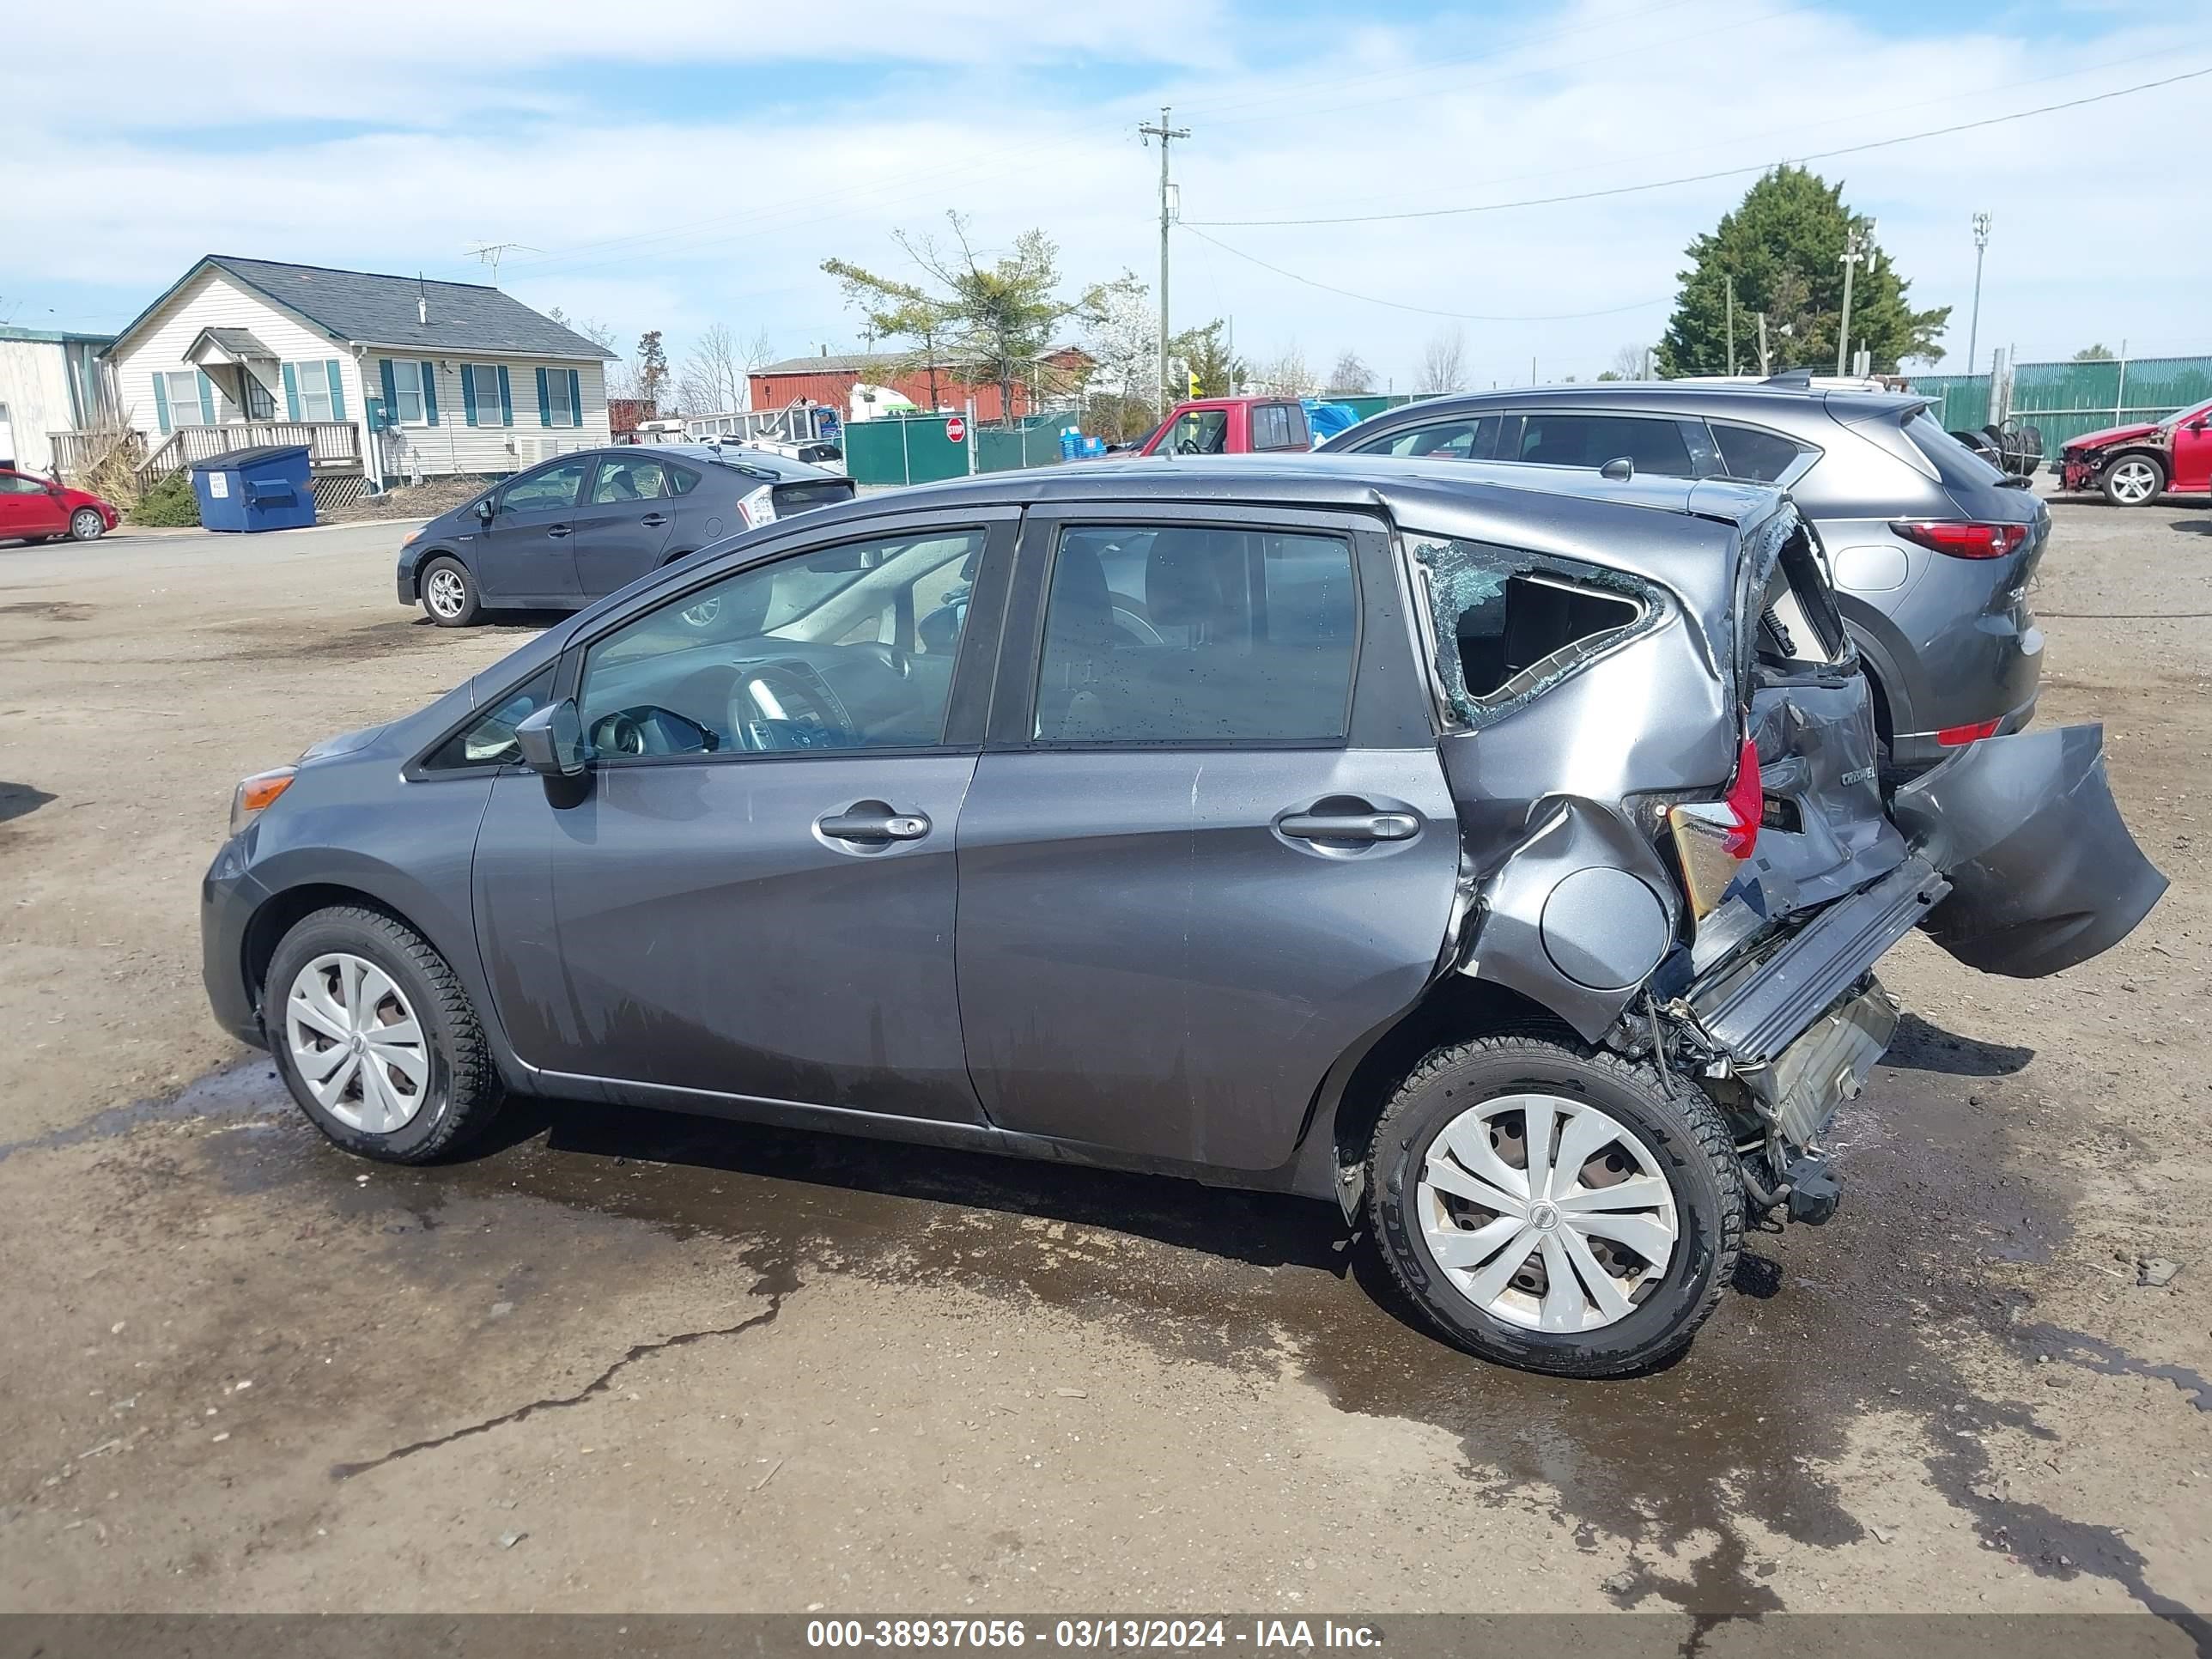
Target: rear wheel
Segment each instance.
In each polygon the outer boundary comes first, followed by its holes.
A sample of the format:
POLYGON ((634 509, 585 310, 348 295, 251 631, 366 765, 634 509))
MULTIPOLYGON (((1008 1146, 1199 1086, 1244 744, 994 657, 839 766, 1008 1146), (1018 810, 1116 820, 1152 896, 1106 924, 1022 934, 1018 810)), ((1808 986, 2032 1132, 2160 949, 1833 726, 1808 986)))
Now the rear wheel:
POLYGON ((2165 487, 2166 479, 2163 467, 2154 457, 2140 454, 2123 455, 2105 470, 2100 488, 2110 504, 2123 507, 2143 506, 2154 502, 2165 487))
POLYGON ((404 1164, 425 1163, 457 1147, 487 1127, 499 1109, 501 1090, 483 1030, 469 997, 443 957, 410 927, 379 912, 341 906, 311 914, 286 933, 271 959, 264 994, 263 1020, 280 1073, 303 1110, 333 1143, 365 1157, 404 1164))
POLYGON ((1433 1053, 1402 1085, 1380 1119, 1370 1158, 1368 1199, 1382 1253, 1407 1291, 1452 1340, 1480 1356, 1530 1370, 1579 1378, 1613 1376, 1644 1369, 1680 1352, 1710 1314, 1733 1272, 1744 1225, 1741 1183, 1726 1126, 1707 1097, 1686 1085, 1671 1096, 1654 1073, 1615 1055, 1529 1035, 1486 1038, 1433 1053))
POLYGON ((453 558, 442 556, 431 561, 422 570, 420 584, 421 599, 427 614, 434 623, 449 628, 473 624, 481 612, 480 592, 465 566, 453 558))

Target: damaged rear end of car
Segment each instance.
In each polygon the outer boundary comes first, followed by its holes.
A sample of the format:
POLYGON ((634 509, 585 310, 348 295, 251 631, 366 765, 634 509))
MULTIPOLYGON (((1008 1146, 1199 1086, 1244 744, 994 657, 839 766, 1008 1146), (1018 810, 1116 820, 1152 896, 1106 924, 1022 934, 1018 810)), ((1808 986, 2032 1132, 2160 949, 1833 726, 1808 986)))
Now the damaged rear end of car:
POLYGON ((2082 962, 2125 937, 2166 886, 2135 845, 2110 794, 2096 726, 2033 732, 1977 742, 1887 797, 1870 693, 1837 609, 1818 538, 1784 495, 1768 489, 1704 483, 1644 496, 1650 532, 1568 557, 1403 527, 1407 576, 1421 598, 1447 775, 1462 824, 1462 880, 1445 971, 1503 987, 1571 1028, 1583 1044, 1652 1071, 1668 1093, 1703 1095, 1725 1120, 1748 1211, 1819 1224, 1836 1212, 1841 1185, 1822 1139, 1839 1107, 1859 1094, 1897 1030, 1899 1012, 1874 972, 1881 957, 1916 927, 1980 971, 2033 978, 2082 962))

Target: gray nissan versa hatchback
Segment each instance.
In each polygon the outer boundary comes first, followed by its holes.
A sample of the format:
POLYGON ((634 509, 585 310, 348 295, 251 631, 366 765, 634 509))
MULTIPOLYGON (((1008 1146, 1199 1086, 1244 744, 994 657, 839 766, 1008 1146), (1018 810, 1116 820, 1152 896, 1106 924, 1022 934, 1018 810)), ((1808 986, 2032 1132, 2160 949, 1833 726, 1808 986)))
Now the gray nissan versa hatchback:
POLYGON ((1435 398, 1384 412, 1328 440, 1322 451, 1598 468, 1625 459, 1638 477, 1721 477, 1781 485, 1814 527, 1829 559, 1839 609, 1874 692, 1878 733, 1891 763, 1904 773, 1923 769, 1968 742, 2027 726, 2038 696, 2043 637, 2027 603, 2028 582, 2049 537, 2049 508, 1947 433, 1917 396, 1813 388, 1802 374, 1758 383, 1682 381, 1570 386, 1435 398))
POLYGON ((205 982, 222 1026, 268 1049, 303 1110, 336 1143, 369 1158, 420 1164, 459 1149, 513 1094, 545 1094, 1166 1173, 1336 1201, 1447 1337, 1492 1359, 1579 1377, 1644 1367, 1686 1344, 1726 1286, 1748 1218, 1828 1219, 1839 1196, 1823 1133, 1883 1053, 1899 1017, 1872 970, 1916 927, 1976 969, 2025 978, 2059 972, 2123 939, 2164 890, 2114 807, 2094 725, 1978 741, 1886 797, 1877 776, 1872 703, 1803 520, 1774 489, 1539 468, 1304 456, 1016 471, 848 503, 724 542, 566 621, 428 707, 244 781, 202 896, 205 982))

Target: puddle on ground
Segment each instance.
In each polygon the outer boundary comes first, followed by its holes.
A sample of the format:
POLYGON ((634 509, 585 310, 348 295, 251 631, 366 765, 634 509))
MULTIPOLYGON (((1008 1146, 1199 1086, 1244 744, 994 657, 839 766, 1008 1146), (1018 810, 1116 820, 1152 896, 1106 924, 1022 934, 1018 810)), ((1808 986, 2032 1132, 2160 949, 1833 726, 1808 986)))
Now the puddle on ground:
MULTIPOLYGON (((2008 1063, 1928 1067, 1906 1052, 1838 1126, 1846 1204, 1829 1227, 1752 1235, 1731 1295, 1688 1355, 1654 1374, 1595 1384, 1534 1378, 1464 1358, 1427 1334, 1364 1239, 1349 1237, 1333 1206, 1170 1181, 574 1103, 516 1103, 492 1144, 467 1162, 422 1170, 380 1170, 372 1191, 353 1180, 363 1166, 329 1147, 289 1110, 260 1060, 144 1113, 285 1109, 282 1132, 210 1141, 218 1172, 234 1192, 316 1186, 339 1214, 405 1207, 428 1228, 447 1200, 520 1195, 741 1245, 746 1257, 910 1285, 942 1281, 1108 1322, 1176 1358, 1270 1377, 1286 1363, 1320 1387, 1337 1409, 1428 1423, 1459 1438, 1471 1499, 1532 1505, 1595 1550, 1601 1538, 1626 1544, 1632 1565, 1607 1587, 1622 1607, 1668 1603, 1712 1618, 1756 1614, 1782 1605, 1742 1517, 1793 1543, 1832 1548, 1860 1539, 1863 1525, 1820 1467, 1844 1455, 1853 1424, 1871 1411, 1905 1413, 1926 1425, 1928 1474, 1990 1547, 2041 1575, 2110 1578, 2154 1612, 2183 1616, 2148 1588, 2143 1559, 2121 1535, 2007 1497, 1981 1438, 1997 1431, 2053 1440, 2027 1402, 1982 1396, 1948 1355, 1951 1338, 1976 1330, 2058 1370, 2142 1366, 2109 1345, 2027 1321, 2030 1298, 1987 1285, 1981 1264, 2048 1260, 2075 1195, 2008 1155, 2008 1135, 2046 1110, 2027 1089, 2001 1080, 2008 1063)), ((124 1114, 106 1114, 69 1139, 134 1127, 124 1114)))

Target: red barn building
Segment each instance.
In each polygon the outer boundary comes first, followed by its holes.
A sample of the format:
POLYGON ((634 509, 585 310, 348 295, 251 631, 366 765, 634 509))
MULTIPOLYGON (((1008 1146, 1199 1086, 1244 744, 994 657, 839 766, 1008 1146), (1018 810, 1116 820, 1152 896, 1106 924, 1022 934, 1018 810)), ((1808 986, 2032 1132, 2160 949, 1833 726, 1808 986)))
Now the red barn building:
MULTIPOLYGON (((910 353, 880 352, 831 354, 782 360, 752 370, 749 375, 751 406, 755 410, 777 410, 801 398, 833 406, 842 416, 850 417, 852 389, 860 383, 888 386, 926 412, 933 408, 931 374, 927 368, 915 367, 910 353)), ((1012 415, 1016 419, 1036 411, 1039 393, 1048 402, 1073 390, 1093 363, 1089 356, 1075 347, 1061 347, 1039 360, 1033 374, 1013 386, 1012 415)), ((971 400, 978 421, 995 422, 1005 417, 998 384, 967 385, 950 365, 939 365, 935 373, 935 407, 963 411, 971 400)))

